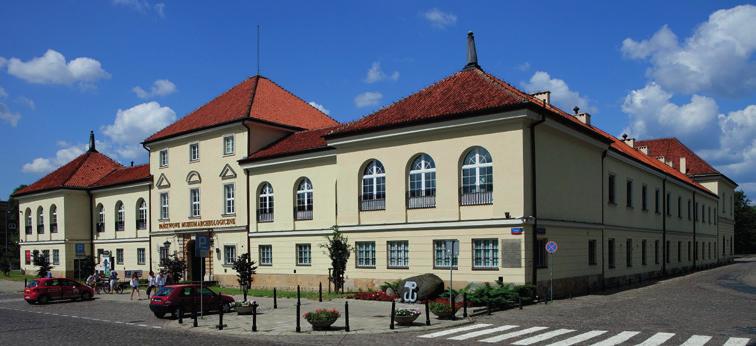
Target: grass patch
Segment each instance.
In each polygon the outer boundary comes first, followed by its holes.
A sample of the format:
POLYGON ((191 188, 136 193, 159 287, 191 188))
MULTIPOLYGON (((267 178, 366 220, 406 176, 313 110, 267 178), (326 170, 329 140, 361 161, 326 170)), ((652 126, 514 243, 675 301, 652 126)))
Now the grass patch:
MULTIPOLYGON (((248 297, 264 297, 273 298, 273 289, 268 289, 253 288, 248 291, 248 297)), ((243 295, 242 289, 231 287, 210 286, 213 291, 229 295, 243 295)), ((276 293, 278 298, 296 298, 297 295, 296 290, 284 290, 278 289, 276 293)), ((330 300, 339 298, 343 298, 349 295, 349 293, 330 293, 323 291, 323 300, 330 300)), ((319 296, 317 291, 306 291, 302 290, 299 295, 303 299, 317 300, 319 296)))
POLYGON ((20 270, 15 270, 10 272, 10 275, 7 276, 3 274, 0 274, 0 280, 15 281, 24 281, 24 279, 32 280, 33 279, 37 278, 36 275, 26 275, 22 274, 20 270))

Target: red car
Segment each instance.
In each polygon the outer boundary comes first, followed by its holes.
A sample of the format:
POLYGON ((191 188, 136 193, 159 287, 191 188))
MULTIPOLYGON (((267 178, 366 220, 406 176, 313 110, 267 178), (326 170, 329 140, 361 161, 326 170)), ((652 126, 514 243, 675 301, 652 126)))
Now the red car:
POLYGON ((235 300, 229 296, 216 293, 206 287, 201 287, 195 284, 178 284, 166 286, 159 290, 150 300, 150 309, 157 318, 163 318, 166 314, 170 313, 177 318, 181 307, 185 313, 190 313, 194 306, 199 311, 201 306, 203 312, 216 311, 222 308, 224 312, 230 312, 235 300))
POLYGON ((75 300, 88 300, 92 298, 94 294, 93 289, 72 279, 62 278, 39 278, 28 282, 24 292, 24 299, 30 304, 36 303, 45 304, 54 300, 64 300, 68 299, 75 300))

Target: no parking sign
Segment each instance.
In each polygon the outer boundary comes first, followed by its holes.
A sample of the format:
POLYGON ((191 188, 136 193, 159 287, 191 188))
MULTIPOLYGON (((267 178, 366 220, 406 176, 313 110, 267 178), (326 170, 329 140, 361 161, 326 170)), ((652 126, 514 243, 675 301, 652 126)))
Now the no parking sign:
POLYGON ((545 246, 546 251, 551 254, 554 254, 558 249, 558 244, 554 241, 553 240, 548 242, 547 243, 545 246))

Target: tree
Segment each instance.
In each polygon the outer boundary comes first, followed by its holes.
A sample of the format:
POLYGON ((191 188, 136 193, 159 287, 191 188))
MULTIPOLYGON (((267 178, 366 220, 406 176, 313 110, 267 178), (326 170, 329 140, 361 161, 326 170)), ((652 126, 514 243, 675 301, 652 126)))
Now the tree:
POLYGON ((326 244, 321 244, 321 246, 327 249, 330 260, 331 258, 332 272, 331 281, 333 282, 335 291, 338 292, 339 290, 343 291, 344 285, 344 275, 349 257, 353 247, 349 245, 348 240, 339 230, 337 226, 333 226, 334 234, 330 237, 326 237, 328 241, 326 244))
POLYGON ((11 259, 10 254, 9 252, 5 252, 1 257, 0 255, 0 272, 2 272, 5 276, 9 276, 10 275, 11 267, 11 259))
POLYGON ((38 271, 37 276, 41 278, 46 277, 48 272, 52 269, 48 256, 46 256, 35 251, 34 255, 33 264, 38 267, 38 271))
POLYGON ((172 279, 175 284, 181 281, 184 272, 186 268, 186 264, 184 260, 180 259, 174 254, 169 256, 162 261, 161 260, 160 266, 161 270, 170 274, 172 279))
POLYGON ((735 244, 735 253, 742 254, 752 253, 756 252, 756 206, 749 205, 751 202, 742 190, 735 191, 735 204, 734 208, 735 222, 734 230, 735 244))
POLYGON ((248 253, 244 253, 233 261, 233 268, 237 273, 237 277, 240 287, 243 292, 244 302, 248 301, 247 300, 247 293, 252 282, 252 278, 256 271, 255 261, 251 260, 248 253))

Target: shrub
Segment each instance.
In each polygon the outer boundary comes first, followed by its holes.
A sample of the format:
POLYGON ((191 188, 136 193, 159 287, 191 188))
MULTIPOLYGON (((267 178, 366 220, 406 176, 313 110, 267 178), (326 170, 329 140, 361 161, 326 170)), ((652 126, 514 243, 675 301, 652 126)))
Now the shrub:
POLYGON ((362 300, 387 301, 392 301, 396 299, 396 297, 392 295, 388 295, 385 291, 377 291, 373 292, 358 292, 354 294, 353 299, 362 300))
POLYGON ((438 298, 429 302, 429 310, 438 316, 443 316, 450 315, 453 311, 457 311, 458 309, 462 307, 463 303, 456 303, 452 306, 447 299, 438 298))
POLYGON ((340 317, 340 313, 335 309, 318 309, 313 312, 308 312, 304 314, 304 317, 308 322, 313 323, 329 321, 334 321, 340 317))
POLYGON ((388 291, 388 289, 391 289, 395 294, 399 294, 401 290, 400 286, 401 280, 396 280, 394 281, 387 281, 382 284, 379 286, 382 291, 388 291))

